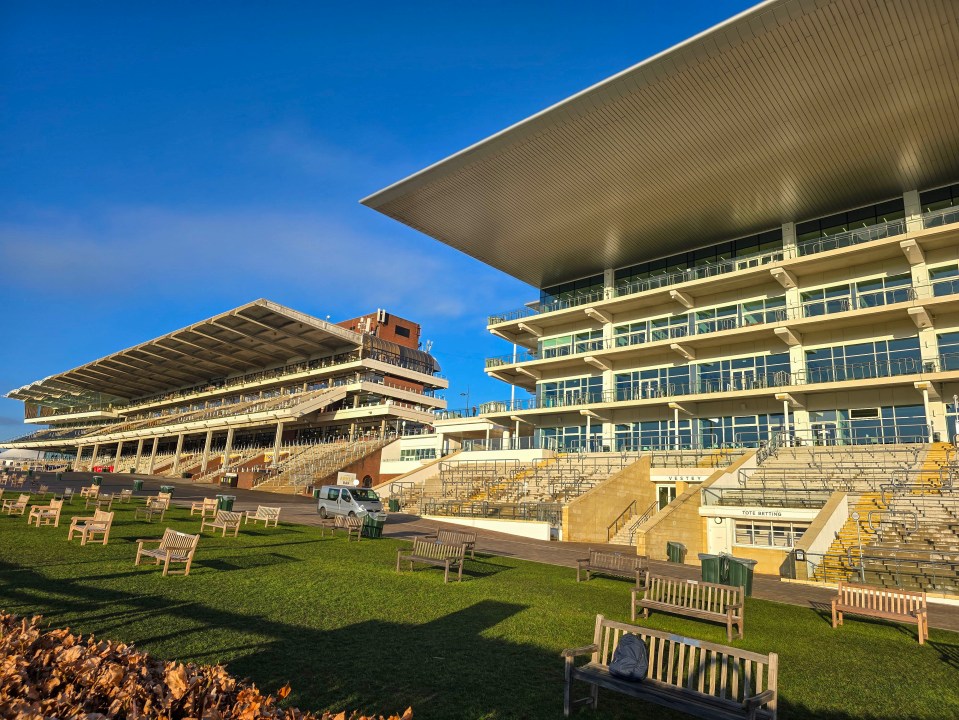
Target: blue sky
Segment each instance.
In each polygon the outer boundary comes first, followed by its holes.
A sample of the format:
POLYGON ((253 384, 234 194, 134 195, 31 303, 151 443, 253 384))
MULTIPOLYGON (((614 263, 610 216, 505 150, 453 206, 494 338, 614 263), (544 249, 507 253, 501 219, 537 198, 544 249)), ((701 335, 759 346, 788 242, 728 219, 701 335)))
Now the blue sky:
MULTIPOLYGON (((508 352, 511 347, 484 332, 486 314, 518 306, 536 296, 535 290, 357 204, 360 198, 749 7, 744 1, 692 0, 682 3, 634 2, 467 3, 243 3, 82 3, 6 2, 0 5, 0 271, 0 392, 75 366, 262 296, 318 316, 345 319, 380 307, 420 322, 451 382, 450 407, 466 404, 458 394, 470 390, 472 402, 509 397, 509 387, 483 374, 483 357, 508 352)), ((22 403, 0 398, 0 439, 20 432, 22 403)))

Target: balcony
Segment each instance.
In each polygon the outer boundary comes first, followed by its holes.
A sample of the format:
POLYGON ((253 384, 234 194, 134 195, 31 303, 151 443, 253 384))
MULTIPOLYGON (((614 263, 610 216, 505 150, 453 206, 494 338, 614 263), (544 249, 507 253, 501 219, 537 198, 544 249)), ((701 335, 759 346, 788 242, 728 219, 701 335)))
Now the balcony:
POLYGON ((542 351, 528 351, 487 358, 485 364, 486 370, 540 360, 577 356, 657 342, 678 340, 685 338, 788 321, 830 316, 860 309, 869 309, 912 302, 922 296, 931 295, 936 297, 959 294, 959 279, 946 279, 928 286, 902 287, 807 301, 801 305, 767 309, 752 309, 745 303, 737 304, 734 314, 709 318, 696 318, 697 313, 688 313, 686 322, 668 327, 655 327, 650 323, 646 329, 605 339, 575 341, 566 346, 548 348, 542 351))
POLYGON ((797 255, 801 257, 866 243, 906 233, 906 219, 900 219, 856 229, 796 244, 797 255))
POLYGON ((480 406, 482 414, 497 415, 530 410, 560 410, 601 404, 673 399, 695 395, 718 395, 780 388, 830 384, 863 380, 911 376, 959 370, 959 354, 949 353, 928 361, 906 359, 868 363, 833 364, 793 373, 783 371, 761 374, 745 369, 716 378, 702 378, 686 383, 674 383, 645 380, 634 386, 591 392, 571 392, 517 400, 485 403, 480 406))
POLYGON ((923 214, 923 227, 927 229, 938 227, 959 222, 959 206, 953 206, 944 208, 923 214))

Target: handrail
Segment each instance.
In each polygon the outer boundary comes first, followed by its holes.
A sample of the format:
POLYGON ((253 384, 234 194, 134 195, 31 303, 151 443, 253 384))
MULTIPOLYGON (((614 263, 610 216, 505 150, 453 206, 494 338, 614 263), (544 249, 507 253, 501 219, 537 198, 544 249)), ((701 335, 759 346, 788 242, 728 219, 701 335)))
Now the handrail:
POLYGON ((902 525, 905 534, 908 535, 918 531, 919 527, 918 517, 916 513, 908 510, 880 509, 873 509, 868 511, 867 516, 867 524, 873 534, 880 534, 882 524, 893 525, 902 525), (908 528, 905 522, 884 521, 883 514, 887 517, 911 517, 912 521, 912 528, 908 528), (877 522, 873 519, 878 517, 878 528, 877 522))
POLYGON ((630 525, 630 543, 632 546, 635 542, 635 536, 637 529, 655 514, 659 509, 659 500, 654 500, 640 516, 630 525))
POLYGON ((633 500, 607 528, 607 543, 616 535, 628 518, 635 514, 637 501, 633 500))

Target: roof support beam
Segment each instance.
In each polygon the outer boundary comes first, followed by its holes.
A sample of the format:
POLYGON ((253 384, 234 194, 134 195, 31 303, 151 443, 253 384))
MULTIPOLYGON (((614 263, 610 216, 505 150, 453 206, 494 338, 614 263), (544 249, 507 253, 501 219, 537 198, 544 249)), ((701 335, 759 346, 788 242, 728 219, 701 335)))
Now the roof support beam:
POLYGON ((601 311, 595 308, 587 307, 583 309, 587 317, 600 323, 604 324, 612 322, 612 316, 610 313, 601 311))
POLYGON ((694 405, 682 404, 675 402, 668 402, 668 408, 690 416, 694 414, 694 405))
POLYGON ((519 366, 515 369, 519 373, 524 374, 534 379, 538 380, 542 378, 542 374, 540 370, 527 368, 519 366))
POLYGON ((786 289, 793 289, 797 287, 798 283, 797 278, 795 274, 783 268, 770 268, 770 275, 786 289))
MULTIPOLYGON (((203 357, 198 358, 206 363, 217 365, 228 372, 234 372, 241 371, 245 368, 220 360, 216 361, 203 357)), ((216 354, 215 350, 210 348, 206 348, 202 346, 184 339, 177 334, 172 336, 177 342, 182 343, 205 353, 216 354)))
POLYGON ((803 409, 804 407, 803 401, 800 396, 795 396, 790 393, 776 393, 774 397, 778 401, 783 402, 787 402, 792 409, 803 409))
MULTIPOLYGON (((309 341, 305 340, 302 336, 294 335, 283 329, 273 327, 242 314, 241 311, 233 312, 233 316, 263 328, 267 331, 280 334, 294 341, 297 345, 296 349, 298 354, 309 355, 308 349, 304 352, 303 345, 310 345, 309 341)), ((273 344, 283 344, 289 347, 289 343, 283 343, 282 341, 274 339, 261 339, 262 342, 273 344)), ((260 336, 253 336, 258 338, 260 336)))
POLYGON ((494 371, 487 370, 487 375, 493 378, 501 381, 508 384, 512 384, 512 381, 510 379, 503 375, 494 371))
MULTIPOLYGON (((250 353, 266 360, 267 362, 276 363, 283 362, 274 355, 264 353, 237 342, 212 335, 201 331, 192 327, 191 332, 221 344, 229 346, 237 350, 250 353)), ((217 327, 239 335, 245 338, 244 334, 237 331, 232 328, 214 323, 217 327)))
POLYGON ((520 322, 516 326, 523 330, 538 338, 541 338, 543 334, 542 328, 537 325, 529 323, 524 322, 520 322))
POLYGON ((583 416, 584 416, 599 420, 602 422, 610 422, 609 418, 601 415, 594 411, 589 409, 582 409, 578 412, 583 416))
POLYGON ((916 381, 914 384, 915 389, 921 392, 928 393, 928 398, 937 401, 941 400, 941 396, 934 383, 927 381, 916 381))
POLYGON ((678 290, 670 290, 669 295, 672 300, 689 309, 693 308, 695 303, 693 298, 688 294, 678 290))
POLYGON ((774 329, 774 334, 782 340, 787 346, 797 346, 802 344, 802 335, 798 332, 787 328, 781 327, 774 329))
POLYGON ((583 359, 587 364, 591 365, 603 371, 609 371, 613 369, 612 364, 608 361, 604 361, 593 356, 587 356, 583 359))
POLYGON ((923 250, 914 239, 902 240, 899 244, 908 262, 912 265, 917 265, 925 262, 925 256, 923 250))
POLYGON ((933 322, 931 316, 925 308, 921 306, 917 307, 912 307, 907 309, 907 313, 918 329, 926 329, 932 327, 933 322))
POLYGON ((687 360, 693 360, 696 358, 695 351, 687 346, 679 343, 672 343, 669 348, 687 360))

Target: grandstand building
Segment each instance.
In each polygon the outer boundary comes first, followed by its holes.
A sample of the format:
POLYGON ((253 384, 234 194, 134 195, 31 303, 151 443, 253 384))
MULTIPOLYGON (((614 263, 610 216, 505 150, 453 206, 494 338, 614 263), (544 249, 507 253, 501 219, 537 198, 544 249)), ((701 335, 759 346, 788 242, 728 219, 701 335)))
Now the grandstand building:
POLYGON ((363 203, 540 289, 535 302, 489 315, 488 331, 521 349, 486 359, 487 375, 529 391, 533 398, 484 404, 484 416, 534 436, 536 446, 572 449, 649 449, 759 446, 779 430, 802 442, 853 444, 893 443, 955 436, 959 371, 959 183, 959 4, 934 0, 888 2, 773 0, 662 53, 365 199, 363 203))
POLYGON ((942 0, 770 0, 569 98, 362 200, 368 206, 537 288, 539 296, 520 308, 491 312, 487 330, 504 341, 503 354, 486 359, 486 374, 530 393, 530 398, 481 403, 479 418, 461 416, 438 425, 463 437, 461 451, 434 471, 419 470, 395 485, 429 514, 529 535, 538 521, 564 540, 635 545, 638 553, 665 560, 668 542, 681 542, 694 564, 700 551, 758 561, 758 570, 804 581, 856 580, 959 594, 959 500, 955 440, 959 375, 959 3, 942 0))
MULTIPOLYGON (((259 300, 163 336, 11 391, 6 397, 24 401, 25 422, 46 427, 7 443, 6 447, 73 454, 75 469, 109 468, 214 481, 228 471, 238 474, 240 485, 296 489, 376 452, 402 431, 415 432, 431 427, 435 410, 446 407, 438 393, 448 386, 434 357, 419 349, 420 326, 382 311, 335 325, 266 300, 259 300)), ((373 470, 369 482, 381 480, 373 470)))

